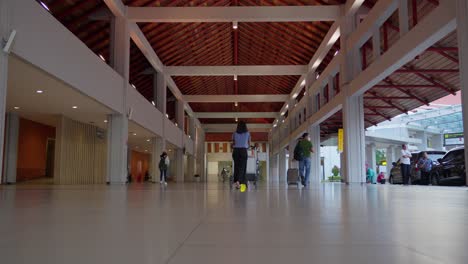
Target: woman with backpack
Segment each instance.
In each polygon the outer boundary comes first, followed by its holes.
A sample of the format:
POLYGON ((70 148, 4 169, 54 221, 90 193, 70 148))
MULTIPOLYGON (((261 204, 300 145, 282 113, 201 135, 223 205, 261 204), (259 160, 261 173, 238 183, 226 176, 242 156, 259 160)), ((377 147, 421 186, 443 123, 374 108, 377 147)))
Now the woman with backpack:
POLYGON ((250 140, 250 133, 249 133, 245 122, 240 121, 237 126, 236 131, 232 134, 233 145, 233 149, 234 171, 234 183, 241 192, 245 192, 247 188, 246 172, 248 155, 247 151, 251 143, 250 140))
POLYGON ((160 156, 159 168, 160 170, 160 184, 168 185, 167 184, 166 180, 167 178, 167 171, 169 164, 169 158, 166 152, 164 151, 160 156))

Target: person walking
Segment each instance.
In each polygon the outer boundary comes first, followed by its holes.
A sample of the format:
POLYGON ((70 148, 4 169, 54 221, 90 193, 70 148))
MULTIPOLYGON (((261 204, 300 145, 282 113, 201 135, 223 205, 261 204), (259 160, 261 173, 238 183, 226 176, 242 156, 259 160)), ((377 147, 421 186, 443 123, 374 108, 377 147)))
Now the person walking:
POLYGON ((167 176, 167 171, 170 161, 168 156, 166 152, 164 151, 160 156, 159 168, 160 170, 160 184, 168 185, 167 184, 167 180, 166 182, 167 176))
POLYGON ((431 184, 430 173, 432 169, 433 162, 428 156, 427 152, 423 152, 422 155, 417 164, 417 167, 420 169, 421 173, 421 180, 422 182, 426 182, 429 184, 431 184))
POLYGON ((401 170, 401 174, 403 179, 403 183, 404 185, 408 185, 409 184, 410 172, 410 168, 411 160, 410 162, 411 155, 410 151, 408 149, 406 144, 403 144, 402 146, 400 162, 401 170))
POLYGON ((247 183, 246 174, 248 154, 247 152, 249 147, 251 143, 251 138, 249 133, 245 122, 242 121, 238 122, 236 131, 232 134, 233 146, 233 150, 234 170, 233 181, 236 186, 241 192, 245 192, 247 188, 247 183))
POLYGON ((302 153, 302 157, 299 161, 299 173, 301 177, 302 184, 305 188, 309 184, 309 180, 311 168, 311 153, 313 153, 314 152, 312 143, 311 142, 308 133, 304 133, 299 140, 298 144, 297 142, 297 147, 299 148, 302 153))

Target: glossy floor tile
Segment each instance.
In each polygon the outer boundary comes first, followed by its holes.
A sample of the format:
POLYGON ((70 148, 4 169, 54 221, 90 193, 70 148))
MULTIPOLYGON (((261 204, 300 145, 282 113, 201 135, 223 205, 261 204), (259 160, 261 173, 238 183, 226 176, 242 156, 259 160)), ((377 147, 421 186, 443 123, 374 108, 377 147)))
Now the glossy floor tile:
POLYGON ((128 186, 64 186, 32 185, 0 186, 0 263, 71 264, 80 263, 133 263, 137 264, 156 263, 331 263, 384 263, 445 263, 449 264, 468 263, 468 189, 421 186, 362 185, 318 184, 308 189, 288 188, 282 185, 269 186, 261 185, 259 189, 241 193, 229 190, 228 185, 170 184, 166 190, 155 184, 135 184, 128 186))

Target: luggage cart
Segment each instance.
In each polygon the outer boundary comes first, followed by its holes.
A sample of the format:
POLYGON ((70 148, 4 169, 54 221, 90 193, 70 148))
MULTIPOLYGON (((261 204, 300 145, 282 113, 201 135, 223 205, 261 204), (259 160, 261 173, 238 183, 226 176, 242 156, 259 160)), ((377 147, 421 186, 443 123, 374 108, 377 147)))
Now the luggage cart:
POLYGON ((259 173, 259 167, 258 152, 258 148, 257 146, 253 146, 248 151, 247 167, 246 172, 246 177, 249 184, 252 183, 257 189, 257 184, 259 173))

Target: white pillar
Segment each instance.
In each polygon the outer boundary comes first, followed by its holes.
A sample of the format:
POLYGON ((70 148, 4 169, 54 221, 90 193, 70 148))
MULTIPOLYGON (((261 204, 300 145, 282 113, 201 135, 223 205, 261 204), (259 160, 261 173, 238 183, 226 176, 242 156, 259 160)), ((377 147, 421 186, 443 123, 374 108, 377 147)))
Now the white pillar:
POLYGON ((184 166, 184 156, 185 154, 183 148, 185 148, 185 132, 184 128, 185 124, 184 119, 185 114, 184 107, 184 103, 182 100, 178 100, 176 104, 176 121, 178 126, 182 131, 182 141, 183 147, 177 149, 175 154, 176 160, 175 159, 176 165, 176 176, 177 182, 184 182, 184 171, 185 173, 184 166))
POLYGON ((393 166, 392 163, 395 162, 395 150, 394 146, 391 145, 387 147, 386 159, 387 163, 387 171, 386 176, 387 178, 390 174, 390 171, 393 166))
MULTIPOLYGON (((5 132, 5 122, 6 104, 7 90, 8 68, 8 55, 1 50, 0 51, 0 168, 2 168, 4 159, 3 155, 5 132)), ((10 22, 11 14, 11 5, 12 1, 0 1, 0 40, 8 39, 9 35, 11 32, 10 22)), ((3 42, 0 43, 0 48, 3 49, 3 42)), ((7 182, 7 179, 2 180, 7 182)), ((0 183, 2 181, 0 178, 0 183)))
POLYGON ((107 157, 107 179, 109 183, 125 183, 128 174, 127 167, 127 159, 128 123, 127 113, 128 111, 127 100, 127 89, 129 82, 130 47, 130 40, 129 27, 127 21, 124 17, 116 17, 114 23, 112 35, 113 47, 112 53, 113 63, 113 69, 123 77, 122 90, 123 97, 122 102, 121 113, 112 114, 108 116, 107 146, 108 150, 107 157))
MULTIPOLYGON (((462 94, 462 105, 464 133, 464 138, 468 139, 468 107, 464 107, 468 105, 468 2, 465 0, 457 0, 457 22, 458 44, 460 76, 460 82, 462 94)), ((468 157, 468 147, 465 142, 465 157, 468 157)), ((465 167, 468 167, 468 159, 465 159, 465 167)), ((468 174, 466 174, 467 179, 466 182, 468 185, 468 174)))
POLYGON ((166 114, 167 96, 167 83, 165 78, 163 74, 158 72, 154 74, 154 84, 153 82, 154 88, 153 86, 154 90, 155 103, 157 107, 164 116, 166 114))
POLYGON ((343 154, 344 160, 343 164, 344 166, 343 171, 346 183, 361 183, 365 182, 365 144, 364 119, 363 96, 352 96, 348 94, 350 88, 348 83, 361 72, 362 68, 361 62, 360 49, 353 47, 348 47, 347 42, 348 36, 356 29, 356 21, 353 14, 344 17, 343 31, 340 38, 341 50, 344 56, 340 69, 340 86, 346 95, 343 106, 344 150, 343 154))
POLYGON ((298 163, 298 162, 294 160, 294 149, 296 145, 297 141, 297 140, 291 137, 289 143, 289 153, 288 164, 288 168, 299 168, 298 163))
POLYGON ((108 174, 107 179, 109 183, 125 183, 128 171, 127 170, 127 155, 128 125, 128 121, 127 117, 121 114, 113 114, 108 116, 107 146, 108 151, 107 158, 107 172, 108 174))
POLYGON ((270 159, 271 155, 270 150, 270 143, 269 141, 266 145, 266 175, 267 179, 265 179, 267 183, 268 181, 269 183, 270 175, 270 159))
POLYGON ((408 6, 408 0, 398 0, 400 1, 398 10, 399 24, 400 33, 400 37, 403 37, 409 30, 409 25, 408 6))
POLYGON ((160 177, 159 167, 160 155, 161 155, 163 151, 167 151, 166 148, 166 143, 164 139, 160 137, 155 137, 153 138, 152 139, 152 153, 151 160, 152 166, 151 166, 153 170, 152 173, 152 179, 150 179, 154 182, 159 182, 159 175, 160 177))
POLYGON ((366 160, 365 160, 369 167, 370 168, 372 168, 375 172, 376 170, 376 145, 373 143, 366 145, 366 160))
POLYGON ((344 144, 344 150, 345 166, 344 175, 347 183, 361 183, 365 182, 365 138, 364 121, 363 96, 350 96, 345 99, 343 106, 344 144))
POLYGON ((5 150, 4 156, 5 154, 4 163, 4 173, 7 183, 16 183, 17 162, 18 152, 18 147, 19 125, 19 117, 17 113, 7 113, 6 135, 5 150))
POLYGON ((279 161, 278 168, 279 168, 278 175, 278 182, 283 183, 281 182, 286 182, 287 169, 286 167, 287 163, 286 154, 286 149, 281 147, 279 152, 278 163, 279 161))
POLYGON ((308 130, 309 135, 311 139, 311 144, 312 142, 314 152, 311 155, 311 167, 310 180, 313 184, 315 183, 316 184, 320 183, 321 175, 321 163, 320 142, 320 128, 319 124, 314 126, 310 126, 308 130))

